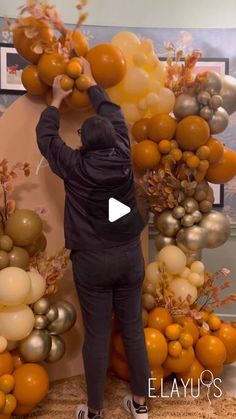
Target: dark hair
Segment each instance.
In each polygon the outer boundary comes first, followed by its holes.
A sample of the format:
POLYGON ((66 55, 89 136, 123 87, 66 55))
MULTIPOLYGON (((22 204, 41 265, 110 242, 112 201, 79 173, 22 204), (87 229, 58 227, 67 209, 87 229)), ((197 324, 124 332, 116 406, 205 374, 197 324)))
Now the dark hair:
POLYGON ((112 124, 108 119, 101 116, 91 116, 83 123, 80 131, 81 135, 81 139, 82 143, 81 152, 84 153, 88 151, 92 151, 104 149, 108 148, 112 148, 115 146, 116 138, 116 133, 114 128, 112 124))

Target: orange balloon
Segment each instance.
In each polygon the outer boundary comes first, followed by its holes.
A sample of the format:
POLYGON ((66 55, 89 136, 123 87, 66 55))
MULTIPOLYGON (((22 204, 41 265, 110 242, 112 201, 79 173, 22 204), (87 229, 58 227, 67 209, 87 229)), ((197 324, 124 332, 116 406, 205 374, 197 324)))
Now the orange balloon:
POLYGON ((165 371, 164 373, 164 368, 161 366, 151 370, 151 378, 155 379, 151 381, 151 387, 154 388, 155 388, 156 392, 160 388, 164 377, 165 371))
POLYGON ((34 409, 35 405, 22 405, 17 403, 17 405, 13 413, 15 414, 13 415, 27 415, 34 409))
POLYGON ((173 138, 175 134, 177 124, 176 120, 167 114, 160 114, 153 116, 150 120, 148 126, 148 138, 152 139, 154 141, 158 142, 162 140, 163 139, 169 140, 173 138))
POLYGON ((114 45, 108 44, 99 44, 94 47, 87 52, 86 58, 89 62, 91 66, 92 72, 96 82, 104 88, 110 88, 114 86, 120 82, 124 78, 126 71, 126 62, 124 57, 120 49, 114 45))
POLYGON ((0 391, 2 391, 6 394, 10 393, 12 391, 15 384, 15 380, 13 376, 14 375, 8 374, 3 374, 0 378, 0 391))
POLYGON ((176 374, 178 379, 182 379, 185 384, 187 383, 189 379, 192 381, 193 385, 197 385, 199 381, 200 377, 202 373, 205 369, 195 357, 189 369, 186 371, 179 373, 176 374))
POLYGON ((82 33, 78 31, 71 31, 71 35, 73 43, 73 46, 75 51, 78 56, 85 56, 87 53, 89 49, 89 46, 88 41, 85 35, 82 33))
POLYGON ((130 375, 127 363, 122 359, 114 352, 112 355, 111 363, 111 367, 112 369, 118 377, 126 381, 129 381, 130 379, 130 375))
POLYGON ((6 351, 0 354, 0 376, 4 375, 5 374, 11 374, 13 371, 14 367, 13 362, 13 358, 10 352, 6 351))
POLYGON ((193 339, 193 345, 195 345, 199 338, 199 332, 197 324, 195 320, 191 318, 182 318, 177 320, 180 325, 181 325, 183 329, 182 331, 191 335, 193 339))
MULTIPOLYGON (((221 366, 213 367, 208 368, 212 373, 215 379, 216 378, 217 378, 221 376, 223 371, 223 365, 219 365, 221 366)), ((210 381, 212 381, 212 376, 207 370, 204 374, 204 379, 210 381)))
POLYGON ((44 53, 41 57, 38 64, 38 73, 41 80, 45 83, 50 86, 52 86, 54 81, 55 77, 59 75, 65 74, 66 70, 66 66, 67 64, 64 57, 58 53, 54 52, 55 53, 44 53))
POLYGON ((150 119, 148 118, 143 118, 134 123, 134 124, 132 127, 132 134, 135 140, 135 141, 139 142, 146 139, 147 137, 147 132, 148 126, 150 119))
POLYGON ((226 359, 224 363, 228 364, 232 363, 236 361, 236 330, 234 327, 227 323, 222 323, 220 328, 216 332, 212 333, 217 337, 224 343, 226 350, 226 359))
POLYGON ((48 85, 42 82, 40 78, 39 79, 38 69, 36 65, 28 65, 30 66, 25 67, 22 73, 21 79, 24 86, 28 93, 32 94, 33 95, 41 95, 45 93, 48 89, 48 85))
POLYGON ((163 307, 156 307, 149 312, 148 321, 148 327, 156 329, 163 333, 164 333, 167 326, 171 324, 173 320, 171 315, 167 309, 163 307))
POLYGON ((60 83, 63 90, 67 91, 72 89, 74 85, 74 80, 67 75, 63 75, 61 78, 60 83))
POLYGON ((166 358, 168 353, 168 347, 167 342, 163 334, 157 330, 152 328, 144 328, 145 338, 148 357, 150 368, 153 369, 162 365, 166 358))
POLYGON ((205 335, 200 338, 197 343, 195 349, 196 356, 201 364, 205 366, 206 368, 213 367, 221 365, 225 362, 226 358, 226 348, 224 344, 218 337, 211 335, 205 335))
POLYGON ((150 140, 144 140, 139 143, 132 146, 132 156, 134 165, 138 168, 142 170, 149 169, 153 169, 157 167, 160 161, 161 157, 157 144, 150 140))
POLYGON ((209 140, 210 131, 208 123, 204 119, 199 116, 191 115, 184 118, 178 123, 176 133, 176 137, 177 141, 182 149, 187 150, 194 150, 205 144, 209 140))
POLYGON ((82 72, 82 67, 80 62, 76 60, 70 60, 67 65, 66 69, 66 73, 69 77, 73 79, 77 79, 81 74, 82 72))
POLYGON ((119 333, 118 333, 113 336, 113 347, 116 353, 119 357, 125 361, 127 360, 125 349, 122 337, 119 333))
POLYGON ((210 166, 206 174, 206 180, 212 183, 216 184, 225 183, 231 180, 236 174, 236 152, 231 149, 225 147, 223 155, 218 163, 212 164, 210 166))
POLYGON ((14 46, 19 54, 28 61, 35 64, 39 61, 41 54, 37 54, 33 52, 31 48, 36 41, 43 41, 43 43, 49 46, 51 44, 54 35, 52 30, 44 23, 42 21, 31 16, 20 19, 22 24, 20 27, 13 30, 13 42, 14 46), (35 28, 36 30, 34 35, 29 38, 25 35, 25 31, 30 30, 31 32, 31 28, 35 28))
POLYGON ((193 362, 194 358, 194 351, 192 347, 190 347, 186 349, 182 349, 181 354, 178 358, 168 355, 168 356, 163 366, 176 373, 180 373, 188 370, 193 362))
POLYGON ((10 419, 11 418, 11 414, 0 414, 0 419, 10 419))
POLYGON ((2 411, 3 414, 13 414, 11 413, 15 410, 17 402, 15 396, 11 394, 7 394, 6 397, 6 402, 3 410, 2 411))
POLYGON ((18 403, 24 405, 35 405, 39 403, 46 395, 48 391, 49 385, 49 378, 47 373, 45 369, 38 364, 30 363, 26 363, 21 366, 13 373, 15 380, 15 386, 12 394, 16 397, 18 403))
POLYGON ((78 90, 77 88, 74 88, 72 92, 69 96, 66 97, 65 102, 70 108, 75 109, 85 109, 89 107, 91 105, 89 97, 86 91, 83 92, 78 90))
POLYGON ((24 362, 23 358, 22 357, 17 351, 17 350, 11 352, 13 360, 14 370, 20 367, 24 362))
POLYGON ((82 91, 86 91, 91 85, 91 79, 87 76, 83 74, 78 78, 76 79, 75 83, 78 90, 82 91))
POLYGON ((211 137, 206 144, 206 145, 210 150, 210 154, 208 158, 208 161, 211 163, 215 163, 219 162, 219 161, 223 155, 224 151, 224 147, 222 143, 218 140, 215 138, 211 137))

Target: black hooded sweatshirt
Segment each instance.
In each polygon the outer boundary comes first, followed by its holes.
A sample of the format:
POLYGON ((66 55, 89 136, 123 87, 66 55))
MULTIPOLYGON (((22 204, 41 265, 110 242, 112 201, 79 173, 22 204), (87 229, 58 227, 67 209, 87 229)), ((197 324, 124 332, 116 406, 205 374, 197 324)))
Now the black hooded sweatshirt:
POLYGON ((38 146, 42 154, 47 160, 52 171, 64 180, 65 194, 64 227, 66 248, 76 250, 93 250, 118 246, 131 242, 138 238, 145 224, 138 210, 135 197, 133 175, 130 154, 130 145, 127 126, 119 106, 111 102, 109 98, 102 88, 96 85, 89 88, 88 93, 91 102, 97 114, 109 119, 115 129, 116 142, 111 141, 112 148, 107 140, 107 148, 96 150, 88 151, 81 153, 79 149, 74 150, 65 144, 59 136, 60 115, 58 109, 52 106, 43 111, 36 129, 38 146), (108 204, 109 198, 115 198, 131 208, 131 212, 113 223, 108 221, 108 204))

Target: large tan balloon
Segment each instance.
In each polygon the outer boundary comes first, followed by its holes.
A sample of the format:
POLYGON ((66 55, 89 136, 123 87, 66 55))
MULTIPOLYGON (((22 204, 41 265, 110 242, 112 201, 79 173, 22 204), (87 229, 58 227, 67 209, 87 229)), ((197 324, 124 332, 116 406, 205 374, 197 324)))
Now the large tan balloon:
POLYGON ((14 341, 19 341, 23 339, 30 334, 34 326, 34 322, 35 320, 34 315, 31 309, 26 305, 20 305, 12 307, 7 307, 0 310, 0 335, 4 336, 6 339, 14 341))
POLYGON ((44 294, 46 289, 46 280, 37 272, 31 271, 33 272, 28 272, 28 275, 30 279, 31 285, 31 289, 24 302, 27 304, 32 304, 39 300, 44 294))
POLYGON ((172 280, 169 286, 170 291, 172 291, 174 295, 174 297, 177 301, 180 297, 182 301, 187 303, 190 305, 194 303, 194 302, 197 298, 197 288, 191 284, 188 280, 180 278, 179 278, 172 280))
POLYGON ((34 211, 27 209, 17 209, 8 219, 6 225, 5 233, 10 236, 13 240, 15 245, 20 246, 27 246, 34 242, 41 234, 43 225, 42 226, 42 221, 38 215, 34 211))
POLYGON ((176 246, 171 245, 163 247, 157 255, 157 260, 159 263, 163 263, 167 272, 171 274, 177 274, 181 273, 185 269, 186 263, 186 257, 183 251, 176 246))
POLYGON ((31 285, 30 279, 28 275, 24 270, 17 267, 8 267, 0 271, 0 303, 9 306, 14 306, 23 303, 30 291, 31 285))
POLYGON ((29 265, 30 259, 28 252, 24 248, 16 246, 15 245, 9 254, 10 264, 11 267, 18 267, 22 269, 27 269, 28 265, 29 265))

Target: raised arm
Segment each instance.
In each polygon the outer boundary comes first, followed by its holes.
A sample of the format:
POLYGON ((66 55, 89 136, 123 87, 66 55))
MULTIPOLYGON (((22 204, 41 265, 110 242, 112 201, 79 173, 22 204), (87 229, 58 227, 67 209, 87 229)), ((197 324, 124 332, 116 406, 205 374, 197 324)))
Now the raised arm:
POLYGON ((69 176, 71 168, 75 163, 78 152, 67 146, 59 135, 60 119, 59 108, 62 101, 69 93, 62 90, 60 86, 60 77, 57 77, 54 82, 53 89, 53 98, 52 105, 50 106, 42 112, 41 116, 36 128, 37 140, 38 146, 42 155, 46 158, 53 172, 55 173, 65 181, 69 176))
POLYGON ((117 145, 121 148, 127 153, 130 153, 130 142, 128 134, 128 129, 122 112, 120 106, 112 102, 109 97, 105 91, 102 87, 97 85, 96 81, 94 80, 89 62, 83 58, 83 72, 89 77, 91 81, 91 85, 88 90, 88 94, 91 102, 97 114, 98 114, 109 119, 113 125, 116 132, 119 136, 120 140, 117 145))

